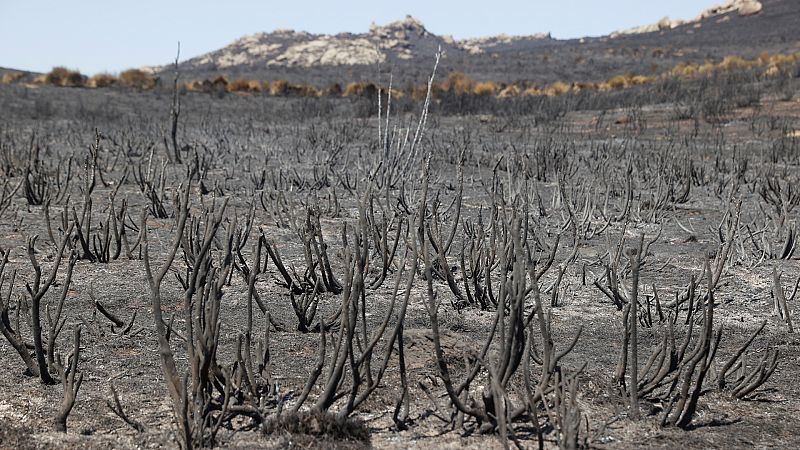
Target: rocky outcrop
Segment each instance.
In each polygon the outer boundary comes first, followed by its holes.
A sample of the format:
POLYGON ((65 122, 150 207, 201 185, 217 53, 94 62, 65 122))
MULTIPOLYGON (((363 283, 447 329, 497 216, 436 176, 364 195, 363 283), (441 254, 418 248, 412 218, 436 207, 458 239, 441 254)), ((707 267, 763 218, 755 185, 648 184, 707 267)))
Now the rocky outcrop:
POLYGON ((375 47, 373 43, 365 39, 344 39, 328 36, 324 36, 310 41, 289 46, 283 52, 272 59, 269 63, 307 67, 317 65, 363 65, 383 62, 387 57, 375 47))
POLYGON ((552 39, 550 32, 544 32, 531 35, 513 36, 502 34, 496 36, 473 38, 459 40, 455 42, 459 46, 471 54, 481 54, 499 47, 512 45, 516 43, 528 41, 527 42, 552 39))
POLYGON ((551 38, 549 33, 527 36, 510 36, 504 35, 474 39, 456 40, 451 36, 438 36, 428 31, 420 21, 407 15, 404 19, 383 25, 372 24, 368 32, 360 34, 342 33, 335 35, 325 35, 289 30, 278 30, 268 33, 259 33, 243 37, 222 49, 199 56, 184 63, 190 69, 225 70, 229 69, 277 66, 294 67, 368 65, 394 60, 406 60, 418 57, 431 57, 440 47, 446 55, 459 54, 479 54, 519 42, 551 38))
POLYGON ((738 11, 739 15, 744 17, 745 16, 749 16, 759 14, 763 8, 762 4, 758 1, 745 1, 739 6, 738 11))
POLYGON ((723 4, 713 6, 702 13, 696 20, 700 20, 720 15, 738 11, 740 16, 748 16, 757 14, 761 12, 764 6, 759 1, 753 0, 731 0, 723 4))
MULTIPOLYGON (((418 20, 410 15, 400 20, 383 25, 373 23, 367 32, 359 34, 345 33, 334 35, 314 34, 302 31, 282 30, 245 36, 219 50, 205 54, 182 63, 190 71, 195 69, 208 71, 265 68, 272 66, 295 67, 336 66, 354 66, 431 57, 438 49, 442 49, 446 57, 457 55, 465 56, 487 54, 495 55, 504 51, 531 48, 539 45, 538 41, 551 40, 550 33, 544 33, 522 36, 501 35, 457 40, 450 36, 439 36, 431 32, 418 20)), ((612 33, 611 38, 627 35, 667 31, 688 24, 698 27, 702 21, 711 17, 737 12, 741 17, 759 14, 764 7, 758 0, 731 0, 708 9, 692 21, 675 20, 664 17, 656 23, 632 28, 612 33)), ((154 67, 155 72, 163 68, 154 67)))
POLYGON ((428 31, 420 21, 409 15, 407 15, 405 19, 393 22, 383 26, 376 25, 373 21, 368 32, 373 37, 379 39, 399 40, 401 41, 410 40, 414 38, 421 38, 429 35, 428 31))
POLYGON ((421 23, 408 15, 405 19, 382 26, 373 24, 368 33, 360 34, 343 33, 336 35, 325 35, 289 30, 278 30, 268 33, 259 33, 243 37, 221 49, 192 59, 184 63, 192 68, 229 69, 240 67, 261 67, 276 66, 299 67, 356 65, 368 65, 383 62, 390 58, 409 59, 419 47, 437 48, 441 39, 429 33, 421 23), (435 41, 426 45, 427 41, 435 41))
POLYGON ((736 12, 741 16, 750 16, 758 14, 762 11, 763 6, 759 1, 753 0, 730 0, 728 2, 714 6, 704 11, 694 19, 686 21, 682 20, 672 20, 667 17, 662 18, 658 23, 639 26, 628 29, 612 32, 610 37, 614 38, 625 35, 646 33, 669 30, 687 24, 697 24, 704 20, 729 13, 736 12))
POLYGON ((609 37, 615 38, 624 35, 629 35, 647 33, 669 30, 685 24, 688 22, 681 20, 673 20, 666 16, 657 22, 658 23, 639 26, 623 30, 613 32, 609 37))

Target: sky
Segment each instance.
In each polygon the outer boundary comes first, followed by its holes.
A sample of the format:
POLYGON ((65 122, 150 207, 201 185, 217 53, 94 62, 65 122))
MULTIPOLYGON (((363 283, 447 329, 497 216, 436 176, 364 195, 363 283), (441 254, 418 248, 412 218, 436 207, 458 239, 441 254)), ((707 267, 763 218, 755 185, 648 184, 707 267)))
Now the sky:
POLYGON ((675 19, 690 19, 720 0, 671 0, 667 2, 640 0, 486 0, 479 1, 395 0, 224 1, 142 0, 117 1, 80 0, 0 0, 0 67, 45 72, 56 66, 65 66, 90 75, 102 72, 117 73, 128 68, 164 64, 174 60, 178 41, 181 45, 181 61, 225 46, 243 35, 286 28, 315 33, 366 32, 372 22, 382 24, 401 19, 410 14, 422 22, 431 33, 459 38, 488 36, 498 34, 521 35, 548 32, 560 39, 604 35, 613 31, 656 22, 665 15, 675 19))

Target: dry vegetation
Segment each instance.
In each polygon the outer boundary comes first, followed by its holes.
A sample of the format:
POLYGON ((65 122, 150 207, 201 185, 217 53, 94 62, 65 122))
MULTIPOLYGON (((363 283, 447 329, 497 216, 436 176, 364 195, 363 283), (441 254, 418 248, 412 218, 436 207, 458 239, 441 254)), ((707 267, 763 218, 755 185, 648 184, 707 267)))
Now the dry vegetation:
MULTIPOLYGON (((796 60, 785 60, 777 74, 765 75, 771 56, 753 64, 728 61, 707 76, 650 80, 625 75, 608 81, 611 92, 558 82, 545 88, 477 83, 453 73, 440 85, 431 77, 421 101, 364 83, 327 88, 356 100, 317 98, 318 90, 276 79, 268 84, 237 79, 187 83, 187 89, 286 96, 280 98, 183 96, 176 73, 170 94, 2 87, 0 222, 0 330, 5 338, 0 346, 0 446, 73 447, 342 447, 472 446, 584 448, 610 446, 796 446, 800 430, 796 362, 800 352, 792 321, 800 277, 796 249, 800 170, 800 111, 791 96, 800 81, 796 60)), ((154 89, 156 79, 132 69, 102 82, 142 90, 154 89)), ((67 87, 75 73, 55 68, 47 83, 67 87)))
POLYGON ((20 72, 15 72, 5 72, 0 80, 3 84, 9 84, 18 82, 24 78, 24 74, 20 72))
MULTIPOLYGON (((590 91, 605 92, 661 83, 671 79, 688 80, 712 76, 716 74, 748 70, 760 77, 772 77, 783 76, 800 61, 800 53, 771 55, 765 52, 751 60, 734 55, 728 56, 716 63, 709 61, 702 64, 690 63, 680 63, 665 73, 646 75, 629 73, 616 75, 606 80, 597 82, 575 81, 570 82, 558 81, 542 87, 533 82, 499 83, 490 80, 477 82, 461 72, 451 72, 444 81, 435 83, 430 92, 435 99, 444 96, 465 96, 509 98, 524 96, 553 96, 590 91)), ((382 87, 370 82, 353 82, 346 85, 344 89, 337 82, 323 89, 303 84, 293 84, 286 80, 265 81, 267 80, 237 79, 229 80, 222 74, 211 80, 192 80, 181 82, 181 89, 186 91, 212 93, 268 94, 274 96, 302 96, 307 97, 330 96, 361 97, 374 98, 379 88, 387 92, 389 87, 382 87)), ((130 69, 123 72, 117 77, 103 73, 88 78, 78 72, 57 66, 51 72, 35 79, 35 83, 55 86, 101 88, 121 86, 138 90, 150 90, 159 86, 159 78, 138 69, 130 69)), ((398 99, 407 95, 418 101, 424 100, 427 92, 427 85, 417 85, 404 90, 393 87, 393 96, 398 99)), ((9 71, 2 78, 3 85, 25 81, 24 74, 9 71)), ((652 52, 657 56, 664 49, 656 49, 652 52)))

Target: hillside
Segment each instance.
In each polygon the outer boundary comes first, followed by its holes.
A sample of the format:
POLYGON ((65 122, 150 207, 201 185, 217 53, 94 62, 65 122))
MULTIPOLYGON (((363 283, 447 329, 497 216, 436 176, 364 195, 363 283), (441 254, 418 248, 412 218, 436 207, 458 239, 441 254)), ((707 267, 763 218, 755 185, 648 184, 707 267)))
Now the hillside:
MULTIPOLYGON (((597 81, 622 73, 633 72, 641 74, 661 73, 682 62, 699 63, 735 55, 752 58, 764 51, 775 53, 800 51, 800 2, 793 0, 766 0, 758 2, 736 0, 703 12, 693 20, 677 21, 666 18, 658 23, 613 33, 608 36, 559 41, 535 30, 528 36, 497 36, 459 40, 430 32, 419 20, 410 17, 381 26, 373 24, 366 33, 314 34, 302 31, 280 30, 245 36, 225 47, 181 62, 181 70, 187 78, 207 78, 222 74, 231 77, 267 79, 286 79, 292 82, 322 85, 332 82, 385 79, 390 70, 399 83, 419 82, 429 72, 433 55, 439 47, 446 53, 442 63, 443 72, 458 70, 477 80, 508 82, 523 80, 546 83, 558 80, 597 81), (742 8, 750 8, 745 16, 742 8), (761 5, 754 10, 752 4, 761 5)), ((158 72, 169 66, 153 67, 158 72)))

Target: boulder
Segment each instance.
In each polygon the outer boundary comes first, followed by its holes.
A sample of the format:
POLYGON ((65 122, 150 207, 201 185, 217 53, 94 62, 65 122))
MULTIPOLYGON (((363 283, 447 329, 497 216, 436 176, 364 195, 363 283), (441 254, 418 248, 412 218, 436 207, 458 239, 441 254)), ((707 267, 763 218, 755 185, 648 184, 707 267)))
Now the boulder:
POLYGON ((758 1, 752 0, 745 0, 739 7, 738 12, 740 16, 745 17, 755 15, 760 13, 763 8, 762 4, 758 1))

